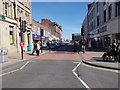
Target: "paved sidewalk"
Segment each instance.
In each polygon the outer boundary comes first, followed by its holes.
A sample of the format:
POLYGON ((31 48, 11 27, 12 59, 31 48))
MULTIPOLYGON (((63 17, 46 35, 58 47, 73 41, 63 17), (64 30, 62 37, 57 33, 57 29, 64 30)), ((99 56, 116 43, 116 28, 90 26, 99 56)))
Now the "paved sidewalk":
POLYGON ((31 55, 32 51, 24 52, 24 59, 22 61, 21 54, 22 53, 18 53, 10 54, 8 56, 8 61, 3 63, 2 62, 2 67, 3 67, 17 63, 23 61, 29 60, 33 58, 39 57, 39 56, 50 52, 49 50, 43 50, 43 53, 39 53, 41 54, 38 56, 36 55, 31 55))
POLYGON ((83 63, 84 63, 94 66, 106 68, 116 70, 120 70, 120 64, 118 63, 112 62, 114 61, 109 61, 107 62, 102 59, 102 56, 104 52, 99 52, 95 51, 97 52, 93 51, 95 52, 91 51, 87 51, 87 53, 86 51, 84 55, 81 51, 80 55, 83 61, 83 63))

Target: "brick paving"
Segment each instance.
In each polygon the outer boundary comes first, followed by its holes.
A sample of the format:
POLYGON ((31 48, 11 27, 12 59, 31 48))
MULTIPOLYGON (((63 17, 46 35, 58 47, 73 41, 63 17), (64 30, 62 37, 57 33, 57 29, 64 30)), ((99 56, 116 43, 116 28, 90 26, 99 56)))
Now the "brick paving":
POLYGON ((86 53, 81 55, 83 56, 85 60, 97 60, 94 58, 98 57, 102 57, 102 56, 104 52, 98 52, 100 53, 96 52, 97 53, 93 52, 95 53, 86 53))
MULTIPOLYGON (((8 56, 9 59, 21 59, 21 57, 19 56, 8 56)), ((24 59, 31 59, 37 56, 25 56, 24 59)))
POLYGON ((38 60, 80 60, 79 54, 46 54, 46 55, 36 58, 38 60))

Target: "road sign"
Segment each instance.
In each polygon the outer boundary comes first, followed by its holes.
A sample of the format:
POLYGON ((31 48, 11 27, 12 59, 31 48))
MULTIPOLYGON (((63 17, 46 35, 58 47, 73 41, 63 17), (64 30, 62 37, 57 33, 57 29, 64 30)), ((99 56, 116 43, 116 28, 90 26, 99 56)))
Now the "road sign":
POLYGON ((23 47, 24 46, 24 42, 20 42, 20 46, 23 47))

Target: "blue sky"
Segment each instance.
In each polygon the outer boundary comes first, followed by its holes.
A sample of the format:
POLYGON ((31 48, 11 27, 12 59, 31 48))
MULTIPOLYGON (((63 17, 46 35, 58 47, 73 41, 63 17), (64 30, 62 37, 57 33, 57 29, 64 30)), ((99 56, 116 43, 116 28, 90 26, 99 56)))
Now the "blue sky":
POLYGON ((80 29, 83 21, 87 13, 88 6, 87 8, 87 5, 91 2, 32 2, 32 18, 37 21, 41 22, 41 19, 49 19, 54 22, 56 22, 60 25, 62 26, 63 31, 63 35, 65 38, 66 39, 71 39, 72 35, 72 33, 80 33, 80 29))

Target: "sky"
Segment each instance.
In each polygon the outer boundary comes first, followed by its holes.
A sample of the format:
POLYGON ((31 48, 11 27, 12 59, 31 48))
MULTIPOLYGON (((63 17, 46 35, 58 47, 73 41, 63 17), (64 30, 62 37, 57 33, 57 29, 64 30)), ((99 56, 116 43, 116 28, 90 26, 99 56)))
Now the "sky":
POLYGON ((89 2, 33 2, 31 3, 32 5, 32 18, 35 20, 40 22, 41 24, 41 19, 48 19, 52 21, 52 22, 56 22, 60 25, 62 26, 63 33, 63 37, 66 39, 72 39, 72 33, 80 33, 80 28, 81 30, 82 23, 87 14, 88 9, 87 5, 91 3, 89 2))

